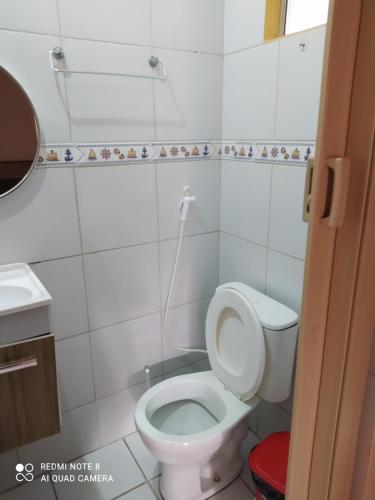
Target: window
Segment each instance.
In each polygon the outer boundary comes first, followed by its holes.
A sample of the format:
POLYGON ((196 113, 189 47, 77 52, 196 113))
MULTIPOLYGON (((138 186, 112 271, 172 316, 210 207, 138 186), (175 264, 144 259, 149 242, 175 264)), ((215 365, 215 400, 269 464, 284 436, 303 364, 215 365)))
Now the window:
POLYGON ((308 29, 326 23, 327 21, 329 0, 287 0, 286 11, 285 31, 285 35, 308 29))
POLYGON ((312 28, 327 23, 329 0, 266 0, 265 24, 264 35, 264 40, 271 40, 275 38, 312 28))

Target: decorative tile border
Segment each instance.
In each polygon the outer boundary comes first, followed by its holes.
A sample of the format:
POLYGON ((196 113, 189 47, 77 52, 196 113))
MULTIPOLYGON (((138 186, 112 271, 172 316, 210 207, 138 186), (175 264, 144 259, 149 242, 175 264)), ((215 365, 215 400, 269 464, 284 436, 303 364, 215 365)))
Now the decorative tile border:
POLYGON ((315 143, 296 142, 249 141, 205 142, 194 142, 168 143, 164 142, 142 143, 124 143, 80 144, 76 145, 70 144, 45 144, 40 147, 39 167, 79 166, 79 167, 111 165, 139 162, 146 162, 155 161, 159 162, 172 161, 224 158, 246 161, 305 165, 307 160, 315 151, 315 143))

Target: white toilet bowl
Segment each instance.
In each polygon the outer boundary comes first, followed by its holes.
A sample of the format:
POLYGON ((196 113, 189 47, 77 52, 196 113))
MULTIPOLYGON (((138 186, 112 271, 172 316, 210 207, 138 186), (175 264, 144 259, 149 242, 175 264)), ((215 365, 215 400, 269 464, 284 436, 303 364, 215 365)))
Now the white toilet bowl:
POLYGON ((204 499, 231 482, 241 472, 242 462, 238 459, 240 446, 247 433, 247 416, 260 400, 256 395, 247 403, 242 402, 227 389, 215 376, 212 371, 178 376, 160 383, 148 390, 140 400, 135 411, 135 421, 138 429, 147 448, 162 463, 161 493, 165 499, 204 499), (234 439, 234 430, 237 434, 234 439))
POLYGON ((245 285, 238 283, 231 283, 219 287, 209 306, 206 321, 206 340, 209 359, 213 370, 170 378, 152 387, 140 398, 135 411, 135 424, 145 445, 161 465, 160 491, 165 500, 204 500, 223 488, 237 477, 242 469, 240 447, 248 432, 247 416, 259 402, 258 394, 270 401, 282 401, 289 396, 296 340, 298 316, 293 311, 245 285))

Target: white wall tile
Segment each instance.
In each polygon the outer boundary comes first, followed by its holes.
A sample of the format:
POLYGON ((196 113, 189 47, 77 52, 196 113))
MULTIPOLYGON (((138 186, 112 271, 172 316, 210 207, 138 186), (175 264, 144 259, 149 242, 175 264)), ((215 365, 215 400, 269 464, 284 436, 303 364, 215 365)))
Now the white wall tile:
POLYGON ((18 463, 16 451, 11 451, 9 452, 0 454, 0 491, 2 491, 12 487, 17 484, 15 476, 16 476, 15 466, 18 463))
POLYGON ((118 322, 144 315, 160 309, 158 274, 158 253, 156 244, 149 244, 86 255, 84 257, 84 265, 86 278, 89 318, 91 328, 98 328, 118 322))
POLYGON ((279 42, 277 41, 259 46, 248 50, 230 55, 224 57, 223 98, 223 138, 228 139, 271 139, 274 135, 275 110, 276 102, 277 74, 278 54, 279 42))
POLYGON ((182 189, 183 185, 189 185, 197 200, 190 205, 189 215, 184 227, 184 235, 215 231, 219 230, 220 206, 220 160, 211 161, 194 161, 169 164, 161 164, 157 165, 158 185, 159 223, 160 239, 174 238, 178 236, 180 224, 180 216, 179 203, 183 196, 182 189))
POLYGON ((137 402, 146 389, 145 383, 138 385, 97 401, 97 405, 101 445, 107 444, 123 437, 136 431, 134 420, 134 412, 137 402))
POLYGON ((291 422, 291 417, 278 406, 278 405, 264 401, 261 401, 259 405, 258 426, 257 432, 260 437, 264 440, 270 434, 275 432, 286 431, 290 430, 291 422))
POLYGON ((119 42, 129 44, 137 44, 150 45, 151 41, 151 13, 149 0, 107 0, 103 2, 100 0, 59 0, 62 30, 63 36, 113 42, 119 42))
POLYGON ((269 211, 271 184, 271 173, 272 169, 270 165, 262 164, 249 164, 246 162, 238 162, 234 161, 223 161, 222 168, 221 213, 221 230, 226 232, 265 246, 267 244, 268 232, 269 211))
POLYGON ((40 463, 67 461, 83 455, 99 447, 99 440, 96 409, 94 402, 63 414, 63 424, 60 433, 53 436, 43 439, 19 449, 20 462, 30 462, 34 464, 37 471, 40 467, 40 463))
POLYGON ((156 459, 149 451, 144 444, 138 432, 136 432, 127 437, 125 441, 129 447, 132 453, 135 457, 143 472, 146 475, 147 479, 151 479, 160 474, 160 464, 156 459))
POLYGON ((157 240, 157 214, 155 176, 155 167, 151 165, 128 165, 112 167, 83 168, 76 171, 82 236, 83 251, 88 252, 114 248, 155 241, 157 240))
MULTIPOLYGON (((17 32, 0 31, 0 46, 4 48, 2 51, 1 64, 21 84, 29 96, 35 108, 41 131, 41 142, 69 142, 69 131, 67 114, 65 109, 66 105, 66 99, 63 82, 63 76, 54 74, 49 67, 48 53, 54 46, 59 45, 59 39, 55 37, 49 37, 17 32)), ((17 4, 17 12, 21 8, 17 4)), ((38 11, 38 17, 42 17, 38 11)), ((1 22, 3 17, 0 15, 1 22)))
POLYGON ((221 136, 222 109, 221 105, 222 81, 222 60, 220 56, 159 49, 156 54, 165 65, 169 77, 167 81, 155 81, 156 136, 158 140, 203 140, 216 139, 221 136))
MULTIPOLYGON (((209 297, 213 294, 218 282, 218 233, 210 233, 208 234, 188 237, 183 239, 178 269, 176 275, 173 297, 171 301, 172 306, 186 303, 209 297)), ((177 240, 168 240, 160 243, 161 283, 162 306, 164 307, 174 262, 177 244, 177 240)))
POLYGON ((85 334, 63 340, 56 343, 56 355, 58 382, 62 411, 66 411, 76 407, 81 406, 94 400, 94 389, 90 350, 89 335, 85 334))
POLYGON ((75 257, 39 263, 33 266, 33 269, 49 292, 51 294, 53 301, 50 307, 50 315, 51 331, 58 339, 84 332, 88 330, 88 322, 86 301, 83 275, 82 256, 75 257))
POLYGON ((280 39, 280 52, 276 125, 276 138, 282 140, 315 140, 316 137, 321 81, 325 32, 325 26, 290 36, 280 39), (298 45, 302 42, 306 43, 306 48, 303 52, 298 45))
POLYGON ((259 246, 235 237, 220 233, 220 283, 225 283, 235 281, 241 282, 253 287, 259 291, 264 292, 266 279, 266 271, 267 251, 265 247, 259 246))
MULTIPOLYGON (((73 138, 77 142, 87 142, 148 141, 154 139, 154 122, 152 80, 145 79, 103 75, 82 75, 72 74, 66 81, 69 100, 69 105, 73 138)), ((64 39, 64 45, 66 64, 71 69, 105 72, 125 73, 151 75, 152 71, 148 64, 150 53, 150 48, 106 43, 64 39)))
POLYGON ((1 500, 35 500, 33 499, 42 500, 55 500, 55 496, 52 485, 52 483, 42 482, 40 478, 35 478, 31 483, 27 483, 20 486, 8 492, 1 495, 1 500))
MULTIPOLYGON (((186 356, 187 353, 176 349, 169 339, 171 338, 176 346, 205 349, 205 328, 206 314, 210 299, 205 300, 191 303, 170 309, 166 329, 166 334, 163 338, 163 361, 170 361, 164 364, 164 371, 169 371, 190 363, 194 360, 194 356, 186 356)), ((198 352, 195 357, 203 357, 198 352)))
POLYGON ((22 261, 31 262, 67 256, 80 253, 80 242, 72 170, 65 168, 57 169, 36 169, 25 183, 11 195, 0 200, 0 229, 2 237, 2 243, 0 249, 0 263, 22 261))
POLYGON ((305 258, 308 224, 302 220, 304 188, 306 171, 306 167, 278 166, 273 166, 272 183, 271 206, 269 247, 273 249, 301 259, 305 258))
POLYGON ((266 294, 288 306, 299 313, 302 299, 304 267, 304 262, 300 260, 270 250, 268 256, 267 279, 266 294))
POLYGON ((222 0, 185 0, 152 0, 152 15, 153 45, 157 47, 162 47, 210 52, 221 54, 223 46, 223 31, 224 1, 222 0), (169 19, 172 25, 168 23, 169 19))
POLYGON ((0 9, 1 29, 15 30, 57 35, 59 31, 57 5, 56 1, 46 0, 19 0, 15 2, 12 0, 3 0, 0 4, 0 9))
POLYGON ((254 46, 263 43, 264 37, 265 0, 225 0, 224 35, 224 54, 234 51, 254 46))
POLYGON ((161 374, 161 347, 160 324, 160 313, 152 315, 111 326, 92 332, 91 337, 96 396, 98 399, 134 385, 145 381, 144 370, 145 365, 150 365, 153 377, 161 374))
MULTIPOLYGON (((124 442, 119 441, 85 456, 78 460, 77 463, 83 463, 100 464, 100 470, 96 473, 113 476, 113 481, 98 481, 94 482, 66 481, 55 483, 56 492, 59 500, 109 500, 116 497, 120 494, 131 489, 144 482, 144 478, 124 442)), ((83 471, 77 471, 73 473, 76 477, 83 471)))

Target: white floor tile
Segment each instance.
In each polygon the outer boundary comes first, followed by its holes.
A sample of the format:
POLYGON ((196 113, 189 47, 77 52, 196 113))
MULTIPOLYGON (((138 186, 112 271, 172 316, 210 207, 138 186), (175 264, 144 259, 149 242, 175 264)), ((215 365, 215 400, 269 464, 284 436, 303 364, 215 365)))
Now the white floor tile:
POLYGON ((220 492, 210 498, 213 500, 255 500, 251 492, 244 482, 240 478, 220 492))
POLYGON ((54 495, 52 484, 35 479, 35 480, 29 483, 19 486, 0 496, 1 500, 55 500, 55 493, 54 495))
POLYGON ((82 472, 75 472, 76 481, 72 482, 56 482, 55 486, 59 500, 109 500, 131 489, 145 481, 138 467, 127 448, 124 442, 121 440, 92 453, 76 461, 78 463, 88 463, 99 464, 100 468, 97 474, 108 475, 112 475, 114 482, 78 482, 77 479, 82 472))
POLYGON ((15 472, 15 466, 18 462, 17 458, 16 451, 11 451, 9 452, 0 454, 0 491, 2 491, 12 487, 16 485, 15 472))
POLYGON ((130 448, 131 452, 132 452, 147 478, 151 479, 160 474, 160 467, 158 462, 145 446, 138 432, 132 434, 126 438, 126 442, 130 448))
POLYGON ((161 494, 160 495, 159 485, 160 477, 156 477, 158 478, 155 478, 151 481, 149 483, 157 499, 162 500, 163 500, 161 494))
POLYGON ((146 484, 143 485, 122 496, 117 499, 119 500, 155 500, 155 496, 150 487, 146 484))

